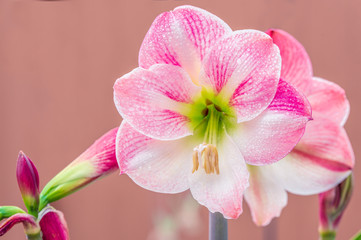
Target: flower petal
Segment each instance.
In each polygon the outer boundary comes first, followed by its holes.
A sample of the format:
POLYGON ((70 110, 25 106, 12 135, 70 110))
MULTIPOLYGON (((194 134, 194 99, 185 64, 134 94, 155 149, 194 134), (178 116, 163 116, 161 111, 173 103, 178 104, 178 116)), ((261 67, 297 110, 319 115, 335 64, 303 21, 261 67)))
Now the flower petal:
POLYGON ((292 36, 286 32, 282 30, 276 29, 271 29, 266 32, 272 37, 274 43, 279 47, 282 59, 282 64, 281 77, 288 82, 307 95, 311 84, 313 74, 312 65, 309 57, 306 51, 302 45, 292 36))
POLYGON ((19 213, 15 214, 10 217, 0 225, 0 236, 2 236, 7 232, 15 225, 19 223, 23 223, 26 232, 30 232, 34 231, 34 234, 36 231, 40 231, 40 230, 37 223, 36 224, 36 220, 32 215, 24 213, 19 213))
POLYGON ((116 142, 118 164, 120 169, 121 173, 126 173, 135 183, 144 188, 153 191, 165 193, 176 193, 184 191, 189 188, 188 181, 188 176, 192 170, 192 162, 193 146, 191 142, 192 137, 188 137, 177 140, 167 141, 156 140, 148 137, 138 132, 133 128, 127 122, 123 121, 119 129, 116 142))
POLYGON ((265 33, 253 30, 244 30, 234 32, 218 42, 204 60, 201 75, 201 83, 211 86, 216 93, 220 93, 222 97, 230 99, 230 104, 237 110, 238 122, 240 122, 252 119, 261 113, 271 102, 276 92, 280 74, 281 64, 281 60, 277 46, 273 43, 271 38, 265 33))
POLYGON ((70 239, 69 236, 67 224, 64 217, 63 213, 51 207, 46 207, 40 214, 40 221, 39 221, 41 229, 43 236, 43 240, 66 240, 70 239))
POLYGON ((260 166, 262 167, 249 166, 250 178, 250 186, 246 189, 245 194, 245 199, 249 205, 254 223, 260 226, 264 226, 268 225, 273 218, 280 216, 282 209, 286 206, 287 202, 287 194, 283 187, 271 173, 268 168, 270 166, 260 166))
POLYGON ((149 70, 138 68, 118 79, 114 86, 114 98, 115 104, 122 117, 126 119, 129 124, 142 133, 153 138, 167 140, 180 138, 192 134, 188 125, 189 119, 179 113, 184 105, 184 103, 190 103, 194 95, 201 89, 193 84, 186 73, 182 68, 175 66, 162 64, 160 65, 153 65, 149 70))
POLYGON ((217 40, 227 33, 232 31, 229 26, 216 16, 202 9, 190 6, 182 6, 174 9, 174 11, 163 13, 156 18, 144 39, 139 54, 139 67, 148 68, 155 64, 162 63, 180 66, 186 70, 192 79, 196 80, 200 70, 201 62, 205 55, 217 40))
POLYGON ((304 132, 305 127, 311 116, 311 109, 307 99, 289 84, 281 79, 279 83, 278 90, 275 97, 272 102, 262 114, 253 120, 239 124, 236 130, 232 133, 232 137, 239 147, 246 162, 252 165, 263 165, 272 163, 281 159, 292 150, 293 147, 298 143, 304 132))
POLYGON ((307 97, 312 107, 313 114, 313 118, 316 119, 324 117, 334 121, 342 126, 343 126, 347 119, 349 114, 350 106, 345 94, 345 92, 341 87, 336 84, 326 80, 320 78, 314 77, 312 83, 312 88, 309 93, 307 97))
POLYGON ((244 190, 248 187, 248 176, 249 176, 246 165, 238 148, 232 141, 228 135, 222 145, 218 148, 219 156, 219 175, 215 174, 206 174, 203 169, 199 169, 190 176, 190 189, 193 196, 199 203, 207 207, 212 212, 221 212, 225 218, 234 219, 238 217, 242 212, 242 199, 244 190))
POLYGON ((323 192, 335 186, 349 175, 354 163, 354 155, 345 130, 333 122, 327 119, 323 119, 318 121, 312 121, 307 125, 305 133, 300 142, 288 156, 275 164, 271 165, 274 170, 281 180, 286 190, 296 194, 308 195, 323 192))

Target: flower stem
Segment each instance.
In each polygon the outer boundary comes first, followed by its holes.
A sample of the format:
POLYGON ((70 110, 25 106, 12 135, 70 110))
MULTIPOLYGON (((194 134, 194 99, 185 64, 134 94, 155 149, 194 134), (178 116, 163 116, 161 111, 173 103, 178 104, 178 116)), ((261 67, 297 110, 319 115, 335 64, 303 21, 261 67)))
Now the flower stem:
POLYGON ((27 240, 43 240, 42 237, 42 236, 41 232, 39 232, 35 234, 28 234, 27 236, 27 240))
POLYGON ((263 240, 276 240, 278 239, 277 234, 277 223, 278 219, 273 219, 270 224, 264 227, 263 228, 263 240))
POLYGON ((221 213, 215 212, 217 213, 211 213, 210 211, 209 216, 209 240, 227 240, 228 238, 228 228, 227 221, 223 216, 221 213))
POLYGON ((321 231, 320 234, 320 238, 318 239, 323 240, 335 240, 336 235, 336 231, 330 230, 326 231, 321 231))

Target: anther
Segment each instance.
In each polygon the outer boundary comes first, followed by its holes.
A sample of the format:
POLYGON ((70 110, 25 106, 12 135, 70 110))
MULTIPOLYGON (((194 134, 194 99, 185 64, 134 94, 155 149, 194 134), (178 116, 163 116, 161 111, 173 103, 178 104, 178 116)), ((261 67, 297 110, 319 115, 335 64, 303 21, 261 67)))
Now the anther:
POLYGON ((192 173, 193 173, 198 170, 199 165, 198 156, 198 152, 194 151, 193 154, 193 166, 192 173))
POLYGON ((220 173, 219 169, 219 165, 218 152, 216 146, 215 146, 211 144, 200 144, 199 146, 194 149, 193 156, 193 166, 192 173, 193 173, 198 170, 199 166, 199 161, 202 161, 201 164, 202 167, 207 174, 215 173, 218 174, 220 173))
POLYGON ((206 104, 207 106, 213 104, 213 102, 208 99, 206 99, 206 104))
POLYGON ((209 110, 210 109, 207 108, 203 109, 201 113, 203 116, 207 116, 209 112, 209 110))

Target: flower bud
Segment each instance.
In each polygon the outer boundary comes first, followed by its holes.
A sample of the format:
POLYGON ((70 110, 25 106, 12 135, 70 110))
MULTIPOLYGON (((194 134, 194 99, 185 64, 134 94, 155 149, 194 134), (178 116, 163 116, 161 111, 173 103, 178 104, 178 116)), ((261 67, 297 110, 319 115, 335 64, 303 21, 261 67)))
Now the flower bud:
POLYGON ((0 221, 5 218, 8 218, 15 214, 20 213, 26 213, 23 210, 15 206, 0 206, 0 221))
POLYGON ((39 223, 41 228, 43 240, 68 240, 69 238, 68 228, 63 213, 51 207, 45 207, 39 214, 39 223))
POLYGON ((95 180, 116 170, 118 167, 115 150, 115 141, 118 128, 114 128, 101 137, 82 154, 51 180, 44 188, 40 196, 40 210, 44 208, 47 204, 60 199, 74 192, 87 185, 95 180))
POLYGON ((29 213, 37 217, 39 202, 39 176, 36 168, 32 161, 22 152, 20 152, 18 157, 16 174, 18 183, 23 200, 26 207, 29 213))
POLYGON ((335 236, 338 225, 341 219, 342 215, 350 200, 352 193, 353 184, 352 183, 352 173, 346 179, 334 188, 330 190, 323 193, 319 194, 319 221, 320 221, 319 225, 319 229, 320 235, 324 238, 328 236, 335 236))
POLYGON ((2 236, 7 232, 15 225, 19 223, 23 223, 26 235, 28 236, 28 239, 40 239, 38 238, 41 234, 40 228, 34 216, 24 213, 18 213, 16 214, 15 214, 10 217, 0 225, 0 236, 2 236))

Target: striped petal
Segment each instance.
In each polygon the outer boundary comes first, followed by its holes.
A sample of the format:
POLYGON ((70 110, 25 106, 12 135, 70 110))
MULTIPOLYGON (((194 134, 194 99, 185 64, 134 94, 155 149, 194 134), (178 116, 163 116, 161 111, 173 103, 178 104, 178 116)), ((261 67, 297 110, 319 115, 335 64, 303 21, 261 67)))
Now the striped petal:
POLYGON ((305 195, 323 192, 335 186, 351 173, 350 172, 354 165, 354 155, 347 135, 344 129, 340 127, 335 123, 327 119, 323 119, 318 121, 311 121, 307 126, 306 131, 300 142, 288 156, 280 161, 272 165, 273 170, 281 180, 282 183, 287 191, 297 194, 305 195))
POLYGON ((180 66, 186 70, 193 80, 197 81, 202 60, 213 44, 225 34, 231 32, 230 27, 216 16, 202 9, 190 6, 182 6, 176 8, 172 11, 163 13, 156 18, 144 39, 139 54, 139 67, 148 68, 152 65, 162 63, 180 66))
POLYGON ((156 140, 148 137, 140 133, 130 126, 127 122, 123 121, 119 129, 116 142, 118 164, 120 169, 121 173, 126 173, 135 183, 144 188, 152 191, 166 193, 176 193, 184 191, 189 188, 188 177, 192 170, 192 159, 193 147, 191 139, 193 137, 188 137, 177 140, 167 141, 156 140))
POLYGON ((281 79, 278 88, 276 95, 272 102, 262 114, 256 118, 250 121, 238 124, 237 128, 231 135, 239 147, 246 162, 252 165, 263 165, 273 163, 281 159, 291 151, 294 146, 298 143, 304 132, 305 127, 311 116, 311 109, 309 104, 305 97, 289 84, 281 79))
POLYGON ((234 32, 221 40, 216 45, 205 59, 203 63, 203 68, 201 74, 201 83, 210 86, 215 92, 220 94, 223 98, 230 99, 230 103, 236 110, 238 118, 238 123, 252 119, 261 113, 271 102, 276 92, 280 74, 281 60, 277 46, 273 44, 272 39, 267 35, 262 32, 251 30, 243 30, 234 32))
POLYGON ((190 176, 190 189, 193 196, 199 203, 207 207, 212 212, 221 212, 225 218, 234 219, 238 217, 242 212, 242 199, 244 190, 248 187, 248 176, 249 176, 246 165, 239 150, 229 137, 227 135, 222 145, 218 148, 219 156, 219 175, 215 174, 206 174, 204 170, 199 170, 190 176))
POLYGON ((312 65, 309 57, 306 51, 302 45, 292 36, 286 32, 282 30, 276 29, 271 29, 266 32, 272 37, 274 43, 279 47, 282 59, 282 64, 281 77, 288 82, 307 95, 310 89, 313 74, 312 65))
POLYGON ((180 113, 185 103, 192 103, 192 96, 196 95, 200 90, 190 79, 186 73, 182 68, 175 66, 162 64, 160 65, 154 65, 148 69, 138 68, 118 79, 114 86, 114 99, 116 107, 124 119, 138 131, 150 137, 165 140, 177 139, 192 134, 188 125, 189 119, 180 113))
POLYGON ((336 84, 326 80, 319 78, 314 77, 312 83, 312 87, 307 97, 312 107, 313 115, 313 119, 323 118, 327 118, 334 121, 342 126, 344 125, 348 117, 350 109, 350 106, 345 94, 345 92, 341 87, 336 84))

